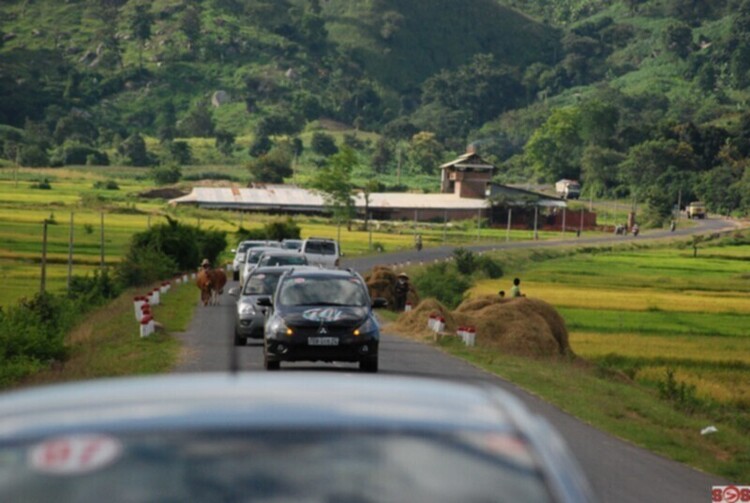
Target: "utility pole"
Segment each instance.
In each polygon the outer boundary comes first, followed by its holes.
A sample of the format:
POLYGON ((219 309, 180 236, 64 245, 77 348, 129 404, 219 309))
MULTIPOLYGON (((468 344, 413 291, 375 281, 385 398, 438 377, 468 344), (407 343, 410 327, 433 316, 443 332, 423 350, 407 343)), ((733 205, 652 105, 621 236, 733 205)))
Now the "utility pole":
POLYGON ((482 208, 478 209, 477 218, 477 241, 481 241, 481 209, 482 208))
POLYGON ((562 217, 561 234, 563 234, 563 236, 565 232, 566 220, 566 207, 564 207, 563 210, 562 217))
POLYGON ((512 210, 509 205, 508 210, 507 223, 506 238, 506 242, 510 241, 511 222, 512 216, 512 210))
POLYGON ((534 209, 534 240, 538 240, 538 224, 539 208, 538 204, 535 204, 534 209))
POLYGON ((104 212, 100 212, 100 266, 103 271, 105 265, 104 232, 104 212))
POLYGON ((371 213, 369 214, 368 215, 368 223, 367 227, 368 231, 368 248, 371 252, 373 248, 372 237, 372 226, 368 224, 372 217, 371 213))
POLYGON ((48 226, 48 222, 45 217, 43 224, 42 251, 41 264, 41 272, 40 293, 43 294, 45 293, 46 285, 46 266, 47 244, 48 226))
POLYGON ((70 213, 69 236, 69 251, 68 258, 67 281, 67 291, 70 292, 72 277, 73 254, 74 232, 74 213, 72 212, 70 213))
POLYGON ((584 212, 585 210, 582 206, 580 213, 580 221, 578 233, 578 237, 582 233, 584 220, 584 212))
POLYGON ((447 239, 447 229, 448 211, 446 208, 444 211, 443 233, 443 243, 446 243, 447 239))

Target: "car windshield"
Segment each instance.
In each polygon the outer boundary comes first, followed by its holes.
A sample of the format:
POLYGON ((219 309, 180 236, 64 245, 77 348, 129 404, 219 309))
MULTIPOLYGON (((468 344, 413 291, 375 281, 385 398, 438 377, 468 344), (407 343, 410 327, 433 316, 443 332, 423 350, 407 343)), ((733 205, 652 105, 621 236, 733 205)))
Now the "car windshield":
POLYGON ((317 254, 326 255, 336 255, 336 247, 334 242, 328 241, 308 241, 305 247, 305 253, 317 254))
POLYGON ((257 264, 260 258, 266 250, 262 250, 258 249, 258 250, 253 249, 247 253, 247 257, 246 262, 249 264, 257 264))
POLYGON ((362 284, 358 279, 351 277, 341 278, 320 276, 322 277, 297 277, 289 278, 282 283, 279 295, 280 304, 290 306, 315 305, 336 305, 365 307, 368 303, 368 296, 362 284))
POLYGON ((250 276, 247 281, 243 290, 243 295, 272 295, 274 294, 280 278, 283 272, 275 272, 271 273, 259 273, 250 276))
POLYGON ((33 501, 52 501, 63 503, 105 501, 109 503, 162 501, 313 502, 346 502, 369 503, 403 501, 428 503, 550 501, 544 482, 522 441, 495 433, 423 434, 347 430, 341 431, 251 431, 151 432, 116 436, 100 435, 86 437, 80 435, 5 446, 0 464, 0 500, 10 502, 33 501))
POLYGON ((259 266, 272 266, 295 265, 305 265, 308 263, 306 259, 303 255, 265 255, 260 259, 259 266))

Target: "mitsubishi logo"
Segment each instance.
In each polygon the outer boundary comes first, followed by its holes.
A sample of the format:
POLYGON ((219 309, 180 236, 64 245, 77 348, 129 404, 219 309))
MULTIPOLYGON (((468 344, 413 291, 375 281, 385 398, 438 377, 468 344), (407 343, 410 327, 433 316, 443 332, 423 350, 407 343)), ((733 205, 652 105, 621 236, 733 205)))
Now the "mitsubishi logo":
POLYGON ((321 326, 320 331, 319 329, 319 334, 327 334, 328 332, 324 326, 321 326))

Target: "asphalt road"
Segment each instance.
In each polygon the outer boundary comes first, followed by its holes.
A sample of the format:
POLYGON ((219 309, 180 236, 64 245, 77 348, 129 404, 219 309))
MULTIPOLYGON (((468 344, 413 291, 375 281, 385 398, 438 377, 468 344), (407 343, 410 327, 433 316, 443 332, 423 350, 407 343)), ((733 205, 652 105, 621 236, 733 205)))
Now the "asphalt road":
MULTIPOLYGON (((703 473, 676 462, 665 459, 598 430, 504 380, 489 374, 436 348, 384 333, 380 351, 380 372, 386 374, 406 374, 454 380, 486 381, 508 390, 524 401, 531 410, 546 417, 563 435, 587 474, 596 494, 601 501, 635 503, 652 502, 709 502, 711 486, 727 484, 723 479, 703 473)), ((178 335, 185 347, 182 361, 175 370, 179 372, 217 371, 228 369, 233 351, 232 338, 235 300, 227 295, 223 295, 219 306, 199 307, 187 332, 178 335)), ((347 260, 345 265, 363 271, 377 264, 388 264, 419 260, 429 261, 449 256, 453 247, 426 249, 421 252, 406 252, 347 260)), ((529 248, 568 245, 597 245, 609 243, 613 238, 600 236, 591 238, 566 239, 562 243, 553 241, 498 243, 470 247, 475 251, 511 248, 529 248)), ((734 228, 732 223, 720 220, 708 220, 693 228, 674 231, 654 231, 635 237, 616 236, 618 242, 652 239, 699 232, 717 232, 734 228)), ((249 346, 239 348, 234 354, 242 371, 262 371, 262 344, 251 341, 249 346)), ((330 364, 296 363, 282 365, 282 372, 320 370, 345 373, 358 371, 355 364, 330 364)))

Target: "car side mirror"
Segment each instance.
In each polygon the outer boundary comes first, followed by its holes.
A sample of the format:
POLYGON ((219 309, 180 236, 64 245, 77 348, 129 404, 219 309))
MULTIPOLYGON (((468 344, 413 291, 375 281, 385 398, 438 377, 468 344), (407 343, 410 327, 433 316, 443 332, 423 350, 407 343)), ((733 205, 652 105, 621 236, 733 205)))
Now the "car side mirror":
POLYGON ((375 308, 384 308, 388 306, 388 302, 385 298, 379 297, 378 298, 374 298, 372 302, 372 307, 375 308))
POLYGON ((228 290, 228 294, 231 296, 235 297, 239 297, 240 293, 240 288, 238 287, 233 287, 228 290))
POLYGON ((270 307, 273 305, 272 302, 271 297, 267 296, 261 296, 263 297, 258 297, 256 301, 256 305, 263 307, 270 307))

